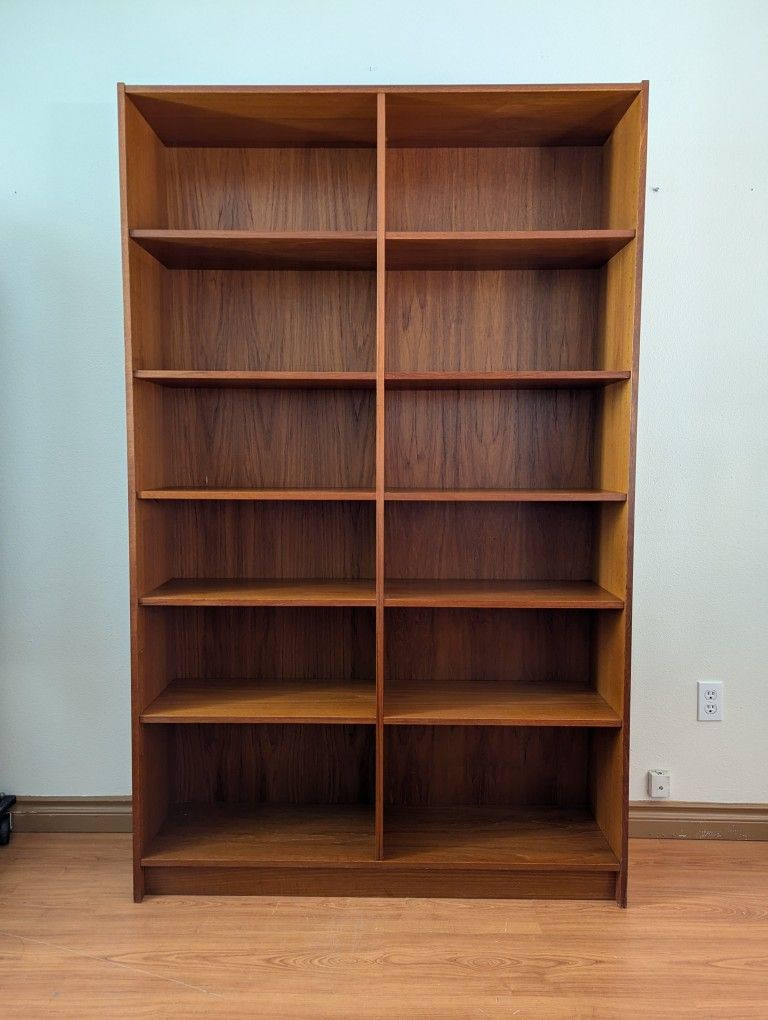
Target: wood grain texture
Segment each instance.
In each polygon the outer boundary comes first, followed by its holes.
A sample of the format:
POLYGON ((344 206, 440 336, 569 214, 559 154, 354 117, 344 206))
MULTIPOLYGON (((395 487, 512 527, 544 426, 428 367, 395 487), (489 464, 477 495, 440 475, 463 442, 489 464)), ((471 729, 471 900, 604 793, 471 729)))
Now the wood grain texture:
POLYGON ((251 387, 280 388, 372 388, 375 384, 375 374, 364 372, 281 372, 137 370, 134 377, 169 386, 193 386, 246 388, 251 387))
MULTIPOLYGON (((141 753, 140 725, 136 706, 140 679, 138 646, 137 560, 135 506, 136 477, 135 468, 135 414, 132 375, 134 361, 133 324, 134 315, 133 292, 138 274, 132 280, 129 265, 130 254, 129 227, 131 222, 128 171, 134 172, 136 155, 140 158, 144 148, 137 137, 131 122, 141 121, 139 129, 151 134, 148 129, 134 111, 128 112, 124 83, 119 83, 117 89, 118 153, 120 201, 120 232, 123 309, 125 388, 126 402, 126 462, 129 498, 128 505, 129 617, 131 686, 131 768, 132 784, 137 788, 143 778, 139 765, 141 753), (129 146, 138 150, 135 156, 128 153, 129 146)), ((141 898, 144 891, 144 876, 139 861, 141 833, 147 822, 147 799, 139 792, 136 798, 132 861, 132 878, 135 898, 141 898)))
POLYGON ((557 870, 561 869, 617 871, 618 863, 599 829, 587 812, 552 808, 518 809, 492 807, 410 808, 390 808, 387 818, 391 859, 414 866, 431 867, 459 862, 467 869, 485 865, 495 865, 506 870, 557 870))
MULTIPOLYGON (((155 834, 167 811, 168 797, 167 746, 162 734, 145 734, 138 716, 145 697, 157 694, 163 681, 156 661, 139 653, 144 641, 144 615, 138 604, 138 595, 145 584, 155 585, 165 571, 165 555, 150 538, 139 550, 136 505, 137 464, 142 461, 151 484, 159 477, 158 459, 146 431, 157 422, 161 407, 156 394, 134 393, 131 373, 143 343, 149 353, 158 350, 155 309, 162 289, 158 264, 129 241, 129 228, 145 214, 162 217, 165 211, 161 180, 163 153, 157 137, 127 100, 124 86, 119 85, 118 96, 121 238, 124 313, 129 549, 130 595, 132 781, 136 793, 133 820, 133 895, 139 900, 144 893, 144 878, 139 861, 144 843, 155 834)), ((165 650, 161 639, 156 648, 161 656, 165 650)))
POLYGON ((597 340, 601 274, 593 269, 448 271, 414 269, 407 271, 390 270, 387 275, 387 373, 391 386, 398 374, 439 372, 466 373, 568 372, 592 370, 602 367, 598 359, 597 340))
POLYGON ((592 735, 589 764, 589 802, 592 813, 621 865, 619 881, 617 885, 617 902, 621 905, 626 905, 623 883, 625 879, 626 861, 623 846, 627 824, 627 807, 621 794, 628 753, 628 738, 624 727, 621 731, 595 730, 592 735))
POLYGON ((138 488, 372 488, 375 481, 375 400, 372 391, 356 390, 158 388, 162 398, 158 416, 159 431, 155 440, 152 476, 148 474, 146 457, 137 461, 138 488))
POLYGON ((375 273, 359 271, 290 271, 184 270, 168 271, 161 268, 164 304, 158 328, 162 338, 159 357, 145 356, 139 367, 148 369, 273 372, 372 372, 375 368, 375 273))
POLYGON ((393 269, 464 270, 471 269, 556 269, 595 268, 602 266, 635 238, 634 230, 589 230, 453 232, 387 232, 387 263, 393 269))
POLYGON ((156 724, 227 723, 231 724, 282 723, 318 723, 339 724, 374 723, 376 715, 375 685, 372 679, 367 683, 313 679, 309 680, 255 681, 209 680, 174 680, 142 714, 142 722, 156 724))
POLYGON ((386 491, 385 499, 394 502, 553 502, 577 503, 582 502, 622 502, 626 500, 626 493, 592 489, 397 489, 386 491))
POLYGON ((489 581, 582 581, 591 577, 594 538, 594 508, 584 503, 532 503, 396 502, 387 505, 386 532, 386 575, 389 582, 421 578, 489 581))
POLYGON ((265 804, 349 804, 353 805, 374 804, 374 730, 368 725, 202 725, 169 726, 171 745, 171 804, 195 803, 209 807, 221 803, 228 805, 265 804))
POLYGON ((268 578, 285 580, 369 580, 374 583, 374 509, 368 502, 336 501, 318 503, 307 501, 182 501, 153 503, 142 501, 139 509, 140 521, 150 513, 166 553, 166 576, 192 579, 218 578, 235 580, 239 578, 268 578))
POLYGON ((386 417, 385 405, 386 329, 386 206, 387 184, 386 111, 386 97, 380 92, 377 96, 377 165, 376 336, 376 442, 375 447, 376 469, 376 728, 375 831, 376 859, 381 860, 384 854, 384 741, 383 718, 385 670, 385 620, 384 603, 385 561, 386 417))
POLYGON ((603 696, 623 714, 623 743, 607 741, 603 736, 596 742, 592 798, 597 819, 622 863, 617 889, 617 901, 625 906, 627 897, 627 866, 629 757, 629 727, 635 455, 639 356, 640 305, 648 107, 648 82, 604 146, 605 185, 604 204, 606 221, 612 225, 632 223, 637 238, 606 266, 600 316, 600 342, 603 364, 632 367, 631 381, 605 391, 601 407, 595 454, 599 484, 606 484, 608 479, 624 479, 628 494, 626 506, 612 513, 604 510, 596 561, 596 579, 625 596, 626 607, 620 625, 603 624, 596 650, 596 683, 603 696))
MULTIPOLYGON (((586 812, 550 809, 448 808, 391 808, 386 813, 392 841, 382 871, 388 873, 388 865, 428 868, 460 864, 469 871, 482 866, 503 866, 505 870, 540 870, 617 871, 617 864, 600 831, 586 812), (468 860, 466 853, 467 835, 476 833, 478 847, 468 860)), ((267 806, 207 809, 186 805, 174 810, 142 861, 150 867, 260 867, 279 862, 282 867, 316 867, 326 863, 349 868, 372 863, 372 815, 364 805, 290 806, 267 806)))
POLYGON ((143 863, 153 867, 231 867, 260 865, 278 861, 284 866, 317 866, 325 862, 345 866, 373 860, 373 819, 371 807, 362 804, 286 805, 259 804, 246 806, 183 805, 174 810, 146 854, 143 863))
MULTIPOLYGON (((297 867, 253 867, 247 868, 189 867, 145 868, 147 894, 198 896, 203 888, 211 895, 286 897, 392 897, 412 899, 416 897, 519 899, 604 900, 614 898, 616 879, 614 872, 583 870, 538 871, 505 870, 480 866, 470 869, 456 865, 412 867, 393 861, 376 861, 372 863, 340 868, 336 865, 297 867)), ((357 1005, 349 1017, 360 1017, 357 1005)), ((274 1016, 285 1017, 284 1011, 274 1016)))
POLYGON ((506 489, 529 488, 563 489, 592 488, 595 404, 591 390, 507 390, 395 391, 387 397, 387 483, 389 488, 493 488, 506 489))
POLYGON ((259 232, 244 230, 132 229, 130 235, 133 240, 168 269, 216 269, 220 270, 267 269, 372 269, 375 265, 375 232, 325 231, 259 232))
POLYGON ((376 141, 376 98, 374 92, 331 89, 322 91, 279 89, 254 90, 247 87, 232 89, 134 88, 129 89, 130 101, 141 113, 166 146, 225 147, 237 146, 272 147, 374 146, 376 141))
MULTIPOLYGON (((470 806, 506 808, 517 806, 582 808, 586 805, 589 733, 579 728, 484 727, 451 725, 386 726, 386 758, 385 793, 387 805, 416 808, 449 807, 461 810, 470 806)), ((469 861, 473 854, 472 843, 466 839, 472 828, 471 824, 464 829, 465 850, 469 861)), ((427 824, 426 840, 433 840, 438 854, 440 841, 429 832, 427 824)))
POLYGON ((420 579, 416 580, 389 580, 385 589, 385 606, 413 607, 541 609, 608 609, 615 610, 623 608, 623 600, 589 581, 509 581, 420 579))
MULTIPOLYGON (((167 214, 165 184, 165 149, 155 132, 126 94, 125 86, 119 85, 118 90, 118 101, 121 173, 121 207, 124 241, 130 229, 148 221, 158 226, 166 221, 167 214)), ((128 274, 124 282, 129 283, 128 274)))
POLYGON ((535 686, 541 683, 586 683, 591 676, 592 632, 595 622, 593 614, 561 610, 458 609, 392 608, 387 611, 387 685, 431 681, 473 681, 535 686))
POLYGON ((387 685, 385 696, 385 722, 390 725, 542 726, 621 727, 621 719, 597 693, 581 685, 570 683, 546 683, 519 685, 495 682, 449 680, 443 681, 427 680, 387 685))
MULTIPOLYGON (((130 240, 126 231, 126 243, 125 268, 131 303, 126 305, 126 314, 130 309, 131 348, 130 357, 126 362, 126 370, 130 371, 146 362, 153 365, 162 364, 163 354, 163 311, 165 303, 167 272, 152 256, 130 240)), ((148 393, 144 401, 158 397, 148 393)), ((143 430, 137 430, 136 440, 142 436, 143 430)), ((143 415, 139 413, 139 423, 143 425, 143 415)), ((133 380, 126 379, 130 386, 133 380)))
MULTIPOLYGON (((297 489, 289 488, 267 489, 204 489, 188 487, 186 488, 168 488, 143 490, 138 493, 140 499, 171 501, 187 500, 222 501, 311 501, 315 502, 342 501, 371 501, 376 499, 375 491, 371 489, 338 488, 326 489, 297 489)), ((606 499, 619 494, 605 494, 606 499)))
POLYGON ((388 145, 408 147, 453 146, 537 146, 599 145, 604 142, 639 91, 639 86, 518 86, 490 89, 449 86, 443 89, 407 89, 406 93, 392 89, 388 95, 389 117, 388 145))
POLYGON ((602 149, 597 146, 573 147, 465 147, 458 148, 392 148, 388 154, 387 230, 392 231, 508 231, 594 229, 602 226, 602 149))
POLYGON ((186 230, 321 231, 363 231, 376 229, 375 178, 376 155, 374 149, 290 148, 235 148, 171 147, 165 153, 165 176, 167 200, 167 222, 146 222, 148 228, 164 227, 186 230))
POLYGON ((296 579, 292 580, 260 579, 172 579, 152 591, 141 596, 140 603, 147 606, 255 606, 375 606, 375 586, 372 580, 324 580, 296 579))
MULTIPOLYGON (((308 898, 307 886, 332 896, 332 876, 295 869, 305 895, 284 877, 264 876, 268 869, 226 870, 224 883, 210 870, 157 868, 148 873, 150 889, 161 872, 165 890, 197 895, 147 899, 139 907, 130 901, 129 835, 43 834, 17 832, 3 854, 0 908, 2 913, 3 1009, 9 1020, 52 1015, 71 1020, 122 1020, 131 1015, 238 1020, 301 1020, 318 1015, 335 1020, 381 1020, 382 1016, 407 1016, 419 1020, 463 1020, 483 1013, 494 1020, 506 1020, 515 1013, 538 1020, 638 1020, 764 1020, 767 970, 763 952, 768 929, 768 874, 764 844, 720 841, 630 840, 630 911, 619 911, 607 902, 502 900, 510 895, 541 896, 549 890, 585 895, 586 880, 564 882, 551 873, 485 871, 485 887, 496 899, 457 899, 465 890, 459 870, 406 872, 413 898, 358 899, 343 895, 352 887, 371 893, 361 869, 343 871, 339 898, 308 898), (248 900, 198 895, 205 889, 271 893, 248 900), (701 996, 701 972, 717 976, 701 996)), ((385 885, 398 898, 406 892, 391 871, 385 885)), ((586 878, 607 883, 612 873, 596 872, 586 878)), ((479 870, 468 877, 473 886, 481 881, 479 870)))
POLYGON ((164 686, 174 678, 190 680, 203 677, 220 677, 253 682, 297 681, 312 682, 321 678, 342 682, 364 682, 373 677, 375 668, 375 624, 373 608, 277 608, 269 607, 247 608, 238 606, 233 608, 147 608, 144 613, 154 619, 170 652, 162 676, 164 686))
MULTIPOLYGON (((647 85, 598 87, 138 88, 120 91, 132 547, 134 780, 137 786, 135 889, 246 891, 337 892, 344 888, 333 865, 309 849, 298 870, 266 855, 258 864, 237 859, 243 847, 269 837, 270 825, 239 831, 234 811, 359 807, 366 812, 371 858, 346 867, 351 892, 449 893, 457 886, 474 895, 612 895, 625 902, 628 686, 634 448, 647 85), (216 837, 242 846, 217 876, 215 854, 177 866, 140 865, 160 827, 189 800, 198 804, 177 835, 197 837, 207 811, 224 809, 216 837), (391 857, 384 801, 425 811, 424 867, 391 857), (579 853, 563 867, 546 862, 547 848, 568 830, 601 839, 615 870, 598 871, 579 853), (436 832, 451 859, 442 878, 429 871, 436 832), (546 819, 553 808, 586 812, 564 826, 546 819), (366 707, 349 705, 351 687, 367 683, 366 707), (525 807, 524 817, 469 815, 525 807), (438 809, 454 813, 432 830, 438 809)), ((323 826, 316 820, 273 826, 288 855, 323 826)))
MULTIPOLYGON (((132 612, 136 620, 132 636, 137 648, 137 661, 133 667, 132 700, 132 713, 135 751, 133 781, 137 792, 134 807, 134 861, 138 867, 138 858, 147 841, 156 833, 167 813, 170 797, 169 766, 169 745, 166 733, 158 731, 149 733, 140 723, 140 712, 144 705, 158 695, 164 686, 170 649, 165 632, 157 626, 140 604, 137 595, 143 589, 136 587, 132 602, 132 612)), ((146 581, 152 584, 151 549, 142 541, 141 548, 137 547, 134 577, 136 585, 140 586, 146 581)), ((138 873, 135 877, 135 894, 140 898, 144 879, 138 873)), ((154 567, 162 569, 163 559, 161 555, 154 567)), ((137 538, 144 537, 137 521, 137 538)))
POLYGON ((386 386, 391 389, 515 389, 599 387, 630 378, 628 372, 587 371, 543 372, 453 372, 449 371, 419 372, 394 372, 386 374, 386 386))

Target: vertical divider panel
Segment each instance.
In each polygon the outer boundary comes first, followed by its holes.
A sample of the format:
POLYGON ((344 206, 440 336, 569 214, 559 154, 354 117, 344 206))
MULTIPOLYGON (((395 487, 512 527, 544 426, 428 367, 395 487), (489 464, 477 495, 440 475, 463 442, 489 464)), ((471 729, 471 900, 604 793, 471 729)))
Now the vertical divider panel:
POLYGON ((376 719, 375 810, 375 843, 377 860, 384 859, 384 689, 385 654, 384 633, 385 618, 384 607, 384 549, 385 479, 384 475, 385 453, 385 313, 386 279, 385 253, 386 169, 386 95, 381 92, 377 94, 377 177, 376 192, 377 210, 376 214, 377 234, 376 259, 376 439, 375 450, 376 472, 376 719))

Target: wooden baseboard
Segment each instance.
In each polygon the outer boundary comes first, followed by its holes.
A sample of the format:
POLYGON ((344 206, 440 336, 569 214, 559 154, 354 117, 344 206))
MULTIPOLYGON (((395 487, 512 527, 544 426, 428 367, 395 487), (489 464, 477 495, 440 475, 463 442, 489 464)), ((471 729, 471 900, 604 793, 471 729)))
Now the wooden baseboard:
POLYGON ((17 832, 62 832, 131 833, 131 796, 119 797, 19 797, 12 811, 13 830, 17 832))
POLYGON ((768 804, 727 804, 663 801, 654 800, 629 803, 629 838, 653 838, 727 840, 768 840, 768 804))
MULTIPOLYGON (((768 840, 768 804, 713 804, 690 802, 631 802, 629 810, 629 834, 631 838, 661 838, 739 840, 768 840)), ((20 832, 79 832, 126 833, 131 831, 131 797, 19 797, 13 812, 14 830, 20 832)))

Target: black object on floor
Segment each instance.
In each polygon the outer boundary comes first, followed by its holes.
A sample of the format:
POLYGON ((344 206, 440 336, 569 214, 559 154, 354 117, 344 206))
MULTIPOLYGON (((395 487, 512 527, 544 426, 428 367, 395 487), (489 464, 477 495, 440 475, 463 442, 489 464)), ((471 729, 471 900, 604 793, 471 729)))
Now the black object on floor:
POLYGON ((10 809, 16 802, 16 797, 12 795, 7 795, 0 792, 0 846, 8 845, 11 833, 11 818, 10 809))

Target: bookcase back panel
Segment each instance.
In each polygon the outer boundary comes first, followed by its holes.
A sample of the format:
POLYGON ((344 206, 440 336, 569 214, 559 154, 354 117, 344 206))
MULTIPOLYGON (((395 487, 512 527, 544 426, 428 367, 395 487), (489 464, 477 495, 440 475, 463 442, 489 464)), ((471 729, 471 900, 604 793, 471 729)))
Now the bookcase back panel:
POLYGON ((439 609, 387 609, 385 630, 386 650, 386 677, 388 682, 425 681, 493 681, 501 683, 584 682, 590 677, 593 620, 591 614, 575 611, 439 609))
POLYGON ((371 680, 375 675, 375 612, 370 609, 338 608, 150 608, 146 612, 156 614, 167 634, 172 656, 173 677, 188 679, 211 678, 267 680, 371 680))
POLYGON ((263 725, 189 725, 172 728, 172 747, 171 800, 180 803, 193 802, 239 804, 368 804, 374 800, 374 726, 348 725, 263 725))
POLYGON ((386 729, 385 768, 385 804, 410 807, 477 805, 501 807, 523 805, 578 807, 586 803, 588 790, 587 779, 589 736, 587 731, 577 729, 449 726, 401 726, 386 729))
POLYGON ((399 390, 388 393, 386 411, 386 479, 388 488, 590 488, 592 484, 595 396, 588 391, 566 390, 471 390, 411 391, 399 390))
POLYGON ((314 371, 369 371, 375 368, 375 274, 363 271, 276 271, 162 270, 165 302, 161 310, 159 326, 161 361, 153 360, 151 356, 140 357, 137 367, 188 370, 314 371))
POLYGON ((218 487, 373 487, 375 471, 374 444, 375 394, 361 390, 295 390, 177 389, 164 388, 162 437, 165 471, 165 486, 218 487))
POLYGON ((397 231, 460 231, 594 229, 602 226, 602 148, 594 146, 574 147, 561 146, 514 148, 487 147, 435 148, 391 148, 387 154, 387 229, 397 231))
POLYGON ((426 271, 412 270, 387 272, 386 331, 387 371, 462 371, 583 370, 601 367, 597 361, 598 316, 600 304, 600 270, 534 270, 426 271))
MULTIPOLYGON (((179 148, 165 149, 168 228, 185 229, 280 231, 322 230, 373 230, 376 224, 375 198, 376 164, 375 150, 364 148, 179 148)), ((163 224, 145 224, 156 227, 163 224)))
POLYGON ((367 502, 210 502, 181 501, 166 503, 162 509, 165 548, 169 554, 170 577, 205 578, 355 579, 374 577, 375 525, 375 507, 367 502))
POLYGON ((593 561, 594 509, 587 504, 428 503, 392 503, 387 506, 385 540, 385 576, 394 579, 409 578, 515 580, 586 580, 592 577, 593 561))

